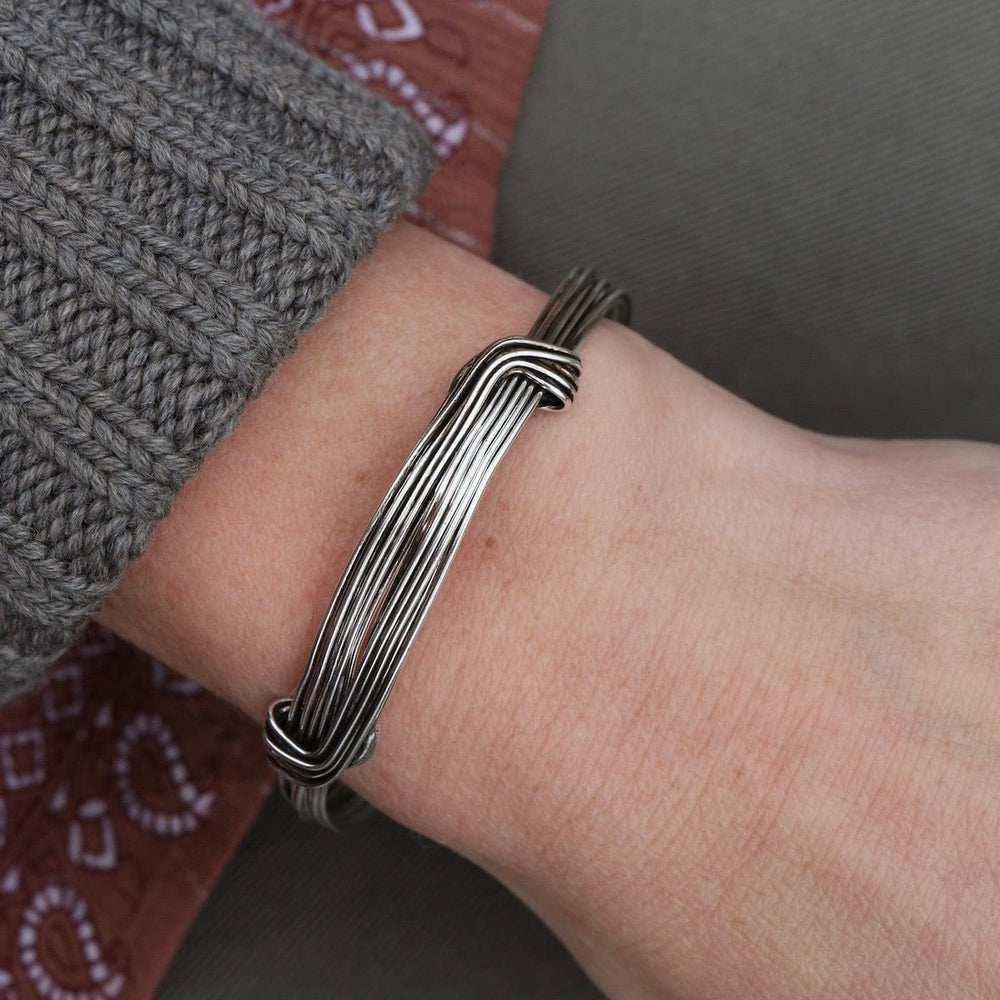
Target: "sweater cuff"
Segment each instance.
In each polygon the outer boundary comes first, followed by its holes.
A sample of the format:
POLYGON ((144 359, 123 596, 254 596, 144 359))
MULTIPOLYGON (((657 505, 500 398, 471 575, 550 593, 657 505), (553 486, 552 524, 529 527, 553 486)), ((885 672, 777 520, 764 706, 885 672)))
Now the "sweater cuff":
POLYGON ((238 0, 24 0, 0 6, 0 469, 0 702, 22 691, 69 646, 169 509, 174 495, 211 447, 233 430, 242 409, 348 276, 352 267, 421 187, 431 168, 430 150, 416 122, 283 38, 238 0))

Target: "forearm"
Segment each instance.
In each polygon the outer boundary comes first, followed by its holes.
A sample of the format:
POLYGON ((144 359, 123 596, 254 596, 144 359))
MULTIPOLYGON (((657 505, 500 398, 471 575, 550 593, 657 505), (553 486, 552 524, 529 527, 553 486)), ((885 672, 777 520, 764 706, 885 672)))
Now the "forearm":
MULTIPOLYGON (((213 451, 198 474, 186 484, 142 559, 132 565, 101 616, 113 628, 260 719, 271 701, 295 688, 322 613, 365 524, 463 362, 498 337, 526 333, 546 296, 419 229, 403 225, 389 234, 254 402, 249 405, 236 433, 213 451)), ((662 356, 632 333, 605 323, 581 348, 586 365, 580 397, 559 419, 543 412, 531 420, 495 476, 382 717, 377 758, 351 775, 381 807, 443 839, 454 839, 446 824, 467 820, 458 803, 464 786, 480 808, 480 781, 459 782, 455 769, 479 767, 489 755, 480 727, 468 728, 467 712, 493 707, 512 690, 518 635, 541 625, 523 620, 533 588, 551 583, 536 562, 553 550, 552 531, 570 532, 579 512, 594 502, 579 487, 628 453, 620 436, 631 432, 635 379, 646 356, 662 356)))
MULTIPOLYGON (((381 809, 487 866, 527 899, 562 935, 606 990, 616 996, 841 996, 855 983, 854 996, 966 996, 997 971, 988 931, 1000 903, 989 877, 1000 816, 987 791, 997 780, 996 741, 995 608, 997 459, 992 449, 913 449, 830 442, 789 428, 720 391, 629 331, 605 323, 582 345, 582 388, 569 411, 533 417, 494 477, 382 716, 377 753, 347 779, 381 809), (946 741, 957 731, 979 735, 957 752, 946 741), (967 921, 958 935, 946 923, 958 906, 967 921), (953 829, 946 818, 960 813, 976 820, 953 829)), ((389 235, 246 413, 237 433, 212 452, 104 611, 110 626, 261 718, 269 702, 295 687, 327 601, 362 529, 462 363, 494 338, 527 331, 545 296, 414 228, 402 227, 389 235)))

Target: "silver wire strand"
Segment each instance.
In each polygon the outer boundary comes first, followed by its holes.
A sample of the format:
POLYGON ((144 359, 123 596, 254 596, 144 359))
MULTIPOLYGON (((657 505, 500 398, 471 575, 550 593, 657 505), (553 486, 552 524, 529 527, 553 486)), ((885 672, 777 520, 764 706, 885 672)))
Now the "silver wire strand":
POLYGON ((362 820, 370 807, 339 781, 344 771, 367 760, 375 749, 378 721, 402 664, 421 626, 491 476, 535 408, 558 410, 572 402, 578 388, 581 361, 574 351, 589 331, 605 316, 627 324, 630 313, 628 296, 586 268, 576 268, 567 275, 542 311, 527 337, 509 337, 496 341, 473 358, 456 374, 449 392, 373 516, 348 563, 321 624, 303 676, 294 694, 271 705, 264 728, 265 749, 284 793, 303 817, 340 831, 362 820))

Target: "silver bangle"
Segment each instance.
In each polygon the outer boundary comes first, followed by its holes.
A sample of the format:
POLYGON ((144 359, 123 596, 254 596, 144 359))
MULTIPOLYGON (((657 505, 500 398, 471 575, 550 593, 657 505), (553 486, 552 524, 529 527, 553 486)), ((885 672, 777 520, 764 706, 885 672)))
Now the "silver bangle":
POLYGON ((279 777, 282 790, 302 816, 342 830, 363 817, 369 806, 338 781, 344 770, 368 760, 375 747, 378 720, 400 669, 492 473, 535 407, 558 410, 574 399, 581 365, 574 348, 603 317, 629 322, 628 296, 579 267, 563 281, 525 338, 512 337, 496 341, 469 361, 456 375, 447 398, 410 454, 355 549, 320 626, 306 670, 293 696, 272 704, 263 730, 267 754, 279 777))

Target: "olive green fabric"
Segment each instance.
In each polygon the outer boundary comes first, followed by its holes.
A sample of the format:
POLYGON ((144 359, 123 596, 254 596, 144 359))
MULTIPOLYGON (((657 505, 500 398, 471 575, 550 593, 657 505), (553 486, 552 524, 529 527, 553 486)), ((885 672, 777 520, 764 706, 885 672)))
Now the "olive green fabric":
POLYGON ((1000 38, 1000 7, 992 0, 880 0, 657 2, 653 0, 556 0, 503 188, 495 255, 500 264, 550 288, 570 258, 591 261, 632 288, 636 302, 634 326, 704 374, 771 412, 819 430, 880 436, 952 436, 1000 440, 1000 38))
POLYGON ((495 882, 453 854, 380 817, 364 829, 342 837, 300 820, 277 794, 270 799, 187 936, 157 995, 157 1000, 431 1000, 596 1000, 600 996, 536 918, 495 882))
MULTIPOLYGON (((706 374, 774 412, 817 428, 871 434, 955 435, 1000 440, 1000 283, 994 274, 1000 253, 1000 9, 992 0, 910 0, 740 3, 735 0, 555 0, 502 191, 495 253, 499 264, 549 288, 572 261, 591 261, 634 291, 636 327, 706 374)), ((596 997, 557 944, 500 887, 452 856, 386 824, 373 835, 339 839, 304 827, 273 802, 207 904, 160 991, 160 1000, 354 998, 573 1000, 596 997)))

